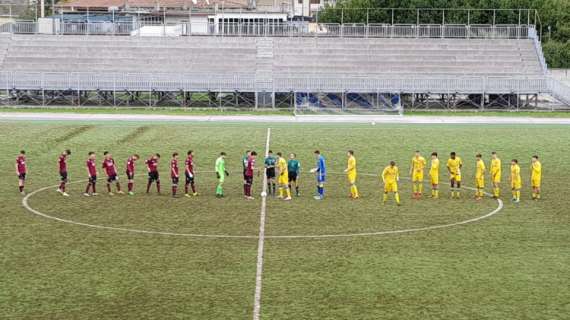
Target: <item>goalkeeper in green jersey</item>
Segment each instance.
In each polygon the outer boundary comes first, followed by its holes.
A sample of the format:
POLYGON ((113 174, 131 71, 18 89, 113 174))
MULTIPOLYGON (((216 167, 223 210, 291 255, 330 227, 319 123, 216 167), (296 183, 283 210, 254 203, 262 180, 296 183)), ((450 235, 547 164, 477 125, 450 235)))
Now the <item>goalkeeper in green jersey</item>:
POLYGON ((223 184, 226 176, 229 176, 229 172, 226 170, 225 163, 226 152, 221 152, 219 157, 216 159, 215 166, 215 170, 218 181, 218 184, 216 188, 216 197, 220 198, 224 196, 223 191, 223 184))

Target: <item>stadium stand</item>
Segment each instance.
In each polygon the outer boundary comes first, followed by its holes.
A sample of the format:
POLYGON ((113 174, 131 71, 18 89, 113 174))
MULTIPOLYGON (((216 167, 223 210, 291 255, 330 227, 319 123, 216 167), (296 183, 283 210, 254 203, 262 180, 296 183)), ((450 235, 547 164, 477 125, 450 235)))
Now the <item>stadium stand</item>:
MULTIPOLYGON (((179 91, 185 97, 194 93, 209 93, 210 100, 223 99, 211 92, 240 94, 244 99, 234 99, 235 103, 249 101, 257 107, 262 99, 262 106, 273 106, 290 95, 289 105, 298 105, 300 95, 311 105, 322 105, 324 101, 348 100, 352 93, 377 94, 377 103, 381 100, 379 93, 425 95, 463 95, 483 106, 487 97, 506 96, 506 104, 511 104, 512 95, 520 96, 550 93, 551 88, 540 46, 533 37, 473 39, 434 38, 294 37, 221 37, 217 36, 165 37, 17 35, 0 35, 0 86, 18 101, 40 101, 45 104, 46 91, 60 103, 68 97, 68 103, 83 104, 82 99, 89 99, 88 91, 94 91, 110 104, 117 105, 117 92, 128 93, 130 103, 141 102, 150 105, 180 99, 179 91), (134 101, 133 96, 139 97, 141 91, 157 97, 134 101), (473 99, 473 94, 484 98, 473 99)), ((563 94, 552 94, 562 101, 568 97, 563 94)), ((351 101, 368 100, 363 95, 351 101)), ((223 106, 221 101, 214 101, 214 105, 223 106)), ((187 104, 187 100, 182 100, 178 104, 187 104)))
POLYGON ((5 38, 0 45, 6 51, 1 70, 14 71, 80 72, 165 72, 252 73, 256 73, 257 50, 264 50, 272 53, 272 69, 275 74, 297 76, 307 74, 320 74, 334 76, 353 75, 362 76, 409 75, 452 76, 468 75, 497 76, 539 76, 544 75, 531 40, 404 39, 331 39, 327 38, 307 39, 273 38, 273 48, 268 49, 252 38, 230 38, 202 37, 165 39, 161 38, 147 39, 132 37, 86 37, 20 36, 11 40, 5 38))

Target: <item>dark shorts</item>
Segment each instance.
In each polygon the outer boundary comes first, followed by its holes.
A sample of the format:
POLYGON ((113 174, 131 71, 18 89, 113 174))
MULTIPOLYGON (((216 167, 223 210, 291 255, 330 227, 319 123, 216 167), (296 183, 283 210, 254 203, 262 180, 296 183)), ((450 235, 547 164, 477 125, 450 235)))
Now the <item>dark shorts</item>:
POLYGON ((18 176, 20 180, 25 180, 26 178, 26 173, 20 173, 18 176))
POLYGON ((251 176, 245 175, 244 178, 245 183, 250 185, 253 184, 253 176, 251 176))
POLYGON ((157 172, 150 172, 149 171, 148 176, 149 181, 159 181, 159 173, 157 172))
POLYGON ((90 176, 89 179, 89 183, 95 183, 97 179, 97 176, 90 176))
POLYGON ((185 179, 187 184, 194 182, 194 176, 190 176, 187 171, 185 174, 185 179))
POLYGON ((116 174, 115 175, 111 175, 107 177, 107 181, 108 183, 117 182, 118 180, 118 178, 116 174))
POLYGON ((171 177, 172 183, 174 185, 178 185, 179 181, 179 177, 171 177))
POLYGON ((67 182, 68 178, 68 173, 66 172, 60 172, 60 177, 62 182, 67 182))
POLYGON ((297 180, 297 173, 289 172, 288 177, 288 181, 290 182, 294 181, 295 183, 297 180))
POLYGON ((275 168, 268 168, 266 171, 266 176, 271 179, 276 177, 276 173, 275 168))
POLYGON ((126 174, 128 180, 134 180, 134 172, 131 172, 127 171, 126 174))

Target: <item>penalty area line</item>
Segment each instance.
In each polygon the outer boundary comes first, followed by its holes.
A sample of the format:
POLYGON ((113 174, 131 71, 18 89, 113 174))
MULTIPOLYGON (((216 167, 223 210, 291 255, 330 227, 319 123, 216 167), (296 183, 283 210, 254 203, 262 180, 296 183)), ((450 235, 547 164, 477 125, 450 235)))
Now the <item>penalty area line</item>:
MULTIPOLYGON (((265 230, 265 226, 267 202, 267 180, 266 169, 264 169, 261 200, 260 221, 259 226, 258 245, 256 269, 253 316, 253 320, 260 320, 261 302, 262 281, 263 269, 263 256, 264 252, 265 230)), ((271 134, 271 128, 268 128, 265 149, 265 157, 267 157, 269 153, 269 149, 271 134)))

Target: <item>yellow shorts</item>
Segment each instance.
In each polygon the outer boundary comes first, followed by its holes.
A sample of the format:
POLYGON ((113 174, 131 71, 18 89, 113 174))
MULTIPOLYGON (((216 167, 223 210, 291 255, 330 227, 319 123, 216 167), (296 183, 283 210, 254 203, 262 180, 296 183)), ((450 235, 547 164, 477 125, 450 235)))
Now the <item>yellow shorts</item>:
POLYGON ((518 190, 522 188, 522 183, 519 179, 519 181, 512 181, 511 184, 511 188, 515 190, 518 190))
POLYGON ((541 179, 539 178, 532 178, 531 181, 531 186, 534 188, 539 188, 541 185, 541 179))
POLYGON ((283 185, 288 185, 288 175, 286 174, 281 174, 280 176, 279 174, 278 180, 278 184, 283 185))
POLYGON ((353 173, 351 174, 347 174, 347 178, 349 183, 351 184, 355 184, 357 175, 355 174, 357 173, 353 173))
POLYGON ((492 182, 495 183, 500 183, 501 181, 501 175, 499 174, 495 174, 497 175, 493 175, 492 178, 492 182))
POLYGON ((481 189, 485 187, 485 182, 484 178, 476 178, 475 180, 476 184, 476 188, 477 188, 481 189))
POLYGON ((422 182, 424 179, 424 173, 422 172, 414 172, 412 178, 412 182, 422 182))
POLYGON ((439 176, 437 175, 431 175, 430 173, 430 181, 432 185, 438 185, 439 183, 439 176))
POLYGON ((461 182, 461 174, 456 174, 452 173, 450 176, 450 180, 455 180, 457 182, 461 182))
POLYGON ((396 182, 387 182, 389 183, 385 183, 384 187, 384 191, 385 193, 390 192, 398 192, 398 186, 396 182))

